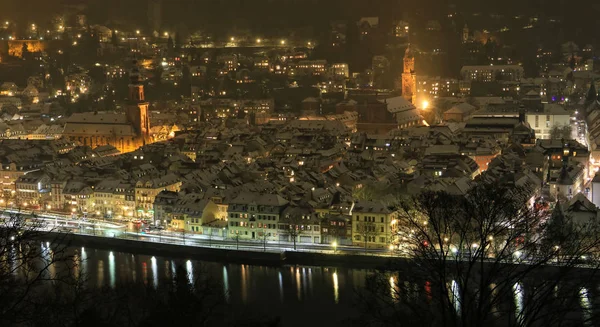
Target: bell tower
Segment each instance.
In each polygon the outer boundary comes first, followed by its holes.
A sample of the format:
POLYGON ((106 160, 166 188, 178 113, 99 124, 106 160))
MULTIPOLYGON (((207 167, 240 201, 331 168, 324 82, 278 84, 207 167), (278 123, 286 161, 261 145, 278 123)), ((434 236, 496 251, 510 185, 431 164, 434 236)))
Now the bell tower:
POLYGON ((402 95, 407 101, 411 101, 414 105, 416 102, 416 86, 415 63, 415 59, 410 45, 410 43, 405 52, 404 60, 404 64, 402 76, 402 95))
POLYGON ((133 59, 133 67, 129 75, 130 79, 129 90, 129 102, 126 109, 127 120, 133 125, 137 135, 143 139, 144 143, 149 138, 150 126, 148 114, 148 110, 149 104, 145 101, 144 88, 140 80, 140 73, 138 67, 137 59, 133 59))

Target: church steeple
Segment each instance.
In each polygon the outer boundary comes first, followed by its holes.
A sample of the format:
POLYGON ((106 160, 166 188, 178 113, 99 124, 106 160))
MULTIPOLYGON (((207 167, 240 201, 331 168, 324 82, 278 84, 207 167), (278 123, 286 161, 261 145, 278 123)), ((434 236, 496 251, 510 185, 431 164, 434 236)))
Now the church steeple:
POLYGON ((129 86, 129 104, 126 109, 126 113, 128 120, 133 126, 138 136, 142 138, 144 145, 149 138, 150 126, 148 112, 149 105, 145 100, 144 87, 140 78, 140 72, 138 66, 137 58, 132 59, 132 68, 129 74, 130 81, 129 86))
POLYGON ((411 101, 413 104, 416 103, 416 86, 415 63, 415 59, 411 45, 409 44, 405 52, 404 59, 404 64, 402 76, 402 95, 407 101, 411 101))
POLYGON ((129 88, 129 100, 132 102, 144 102, 145 100, 144 89, 140 79, 140 71, 139 71, 137 58, 132 59, 132 68, 129 74, 130 81, 129 88))

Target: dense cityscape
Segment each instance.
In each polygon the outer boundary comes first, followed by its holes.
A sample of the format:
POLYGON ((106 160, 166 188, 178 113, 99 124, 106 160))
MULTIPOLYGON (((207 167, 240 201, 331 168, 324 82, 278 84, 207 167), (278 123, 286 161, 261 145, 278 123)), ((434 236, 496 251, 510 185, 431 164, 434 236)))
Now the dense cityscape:
MULTIPOLYGON (((351 322, 360 325, 496 326, 536 326, 573 318, 575 326, 599 324, 597 280, 592 277, 600 261, 600 73, 595 20, 584 19, 599 9, 595 3, 578 19, 566 1, 538 1, 525 9, 510 1, 505 6, 472 4, 468 1, 426 1, 421 4, 385 1, 378 8, 355 1, 354 6, 336 1, 257 1, 251 5, 242 1, 131 1, 46 1, 30 12, 11 1, 0 5, 0 203, 3 254, 52 234, 80 261, 86 241, 127 253, 138 243, 150 256, 174 246, 185 257, 212 248, 211 260, 226 262, 237 255, 243 263, 261 252, 276 254, 278 264, 329 266, 321 262, 370 269, 374 259, 385 272, 373 273, 359 302, 366 306, 381 305, 378 317, 370 308, 351 322), (420 317, 425 306, 443 308, 438 316, 420 317), (420 295, 404 299, 410 279, 420 295), (560 308, 567 312, 559 318, 549 316, 560 308), (556 283, 539 285, 537 278, 556 283), (578 306, 564 305, 565 298, 578 306)), ((0 309, 0 321, 10 325, 35 325, 28 307, 19 312, 0 309)), ((125 324, 117 313, 114 320, 103 320, 107 325, 138 325, 158 319, 151 314, 125 324)), ((0 260, 2 277, 19 275, 11 258, 0 260)), ((294 326, 286 314, 270 313, 283 321, 256 322, 262 326, 294 326)), ((218 326, 226 323, 202 310, 203 323, 218 326)), ((0 302, 11 297, 13 284, 0 284, 0 302)), ((190 300, 207 291, 191 280, 190 300)), ((337 270, 333 275, 336 305, 339 301, 337 270)), ((65 325, 86 325, 77 312, 74 319, 65 325)), ((178 324, 198 323, 197 317, 181 319, 178 324)), ((166 301, 186 316, 185 306, 166 301)), ((56 247, 42 244, 42 256, 56 247)), ((95 313, 104 319, 108 307, 95 313)), ((156 326, 170 323, 156 320, 156 326)))

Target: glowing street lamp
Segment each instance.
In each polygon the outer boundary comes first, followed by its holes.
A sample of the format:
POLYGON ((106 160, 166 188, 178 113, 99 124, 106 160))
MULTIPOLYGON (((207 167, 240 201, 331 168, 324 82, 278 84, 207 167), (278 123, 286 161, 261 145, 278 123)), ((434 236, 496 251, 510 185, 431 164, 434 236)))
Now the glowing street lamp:
POLYGON ((140 34, 140 30, 136 30, 136 34, 140 35, 138 34, 140 34))
POLYGON ((262 41, 259 37, 256 41, 256 43, 260 44, 262 41))
POLYGON ((334 254, 336 253, 337 247, 337 241, 334 241, 332 244, 332 246, 334 250, 334 254))
POLYGON ((422 103, 422 109, 425 110, 429 107, 429 101, 425 100, 422 103))
POLYGON ((280 43, 281 45, 285 45, 286 43, 286 41, 285 40, 281 40, 280 43))
POLYGON ((169 36, 169 33, 168 32, 164 32, 164 36, 167 37, 169 36))
POLYGON ((234 42, 235 40, 234 36, 233 38, 232 36, 230 39, 231 42, 234 42))

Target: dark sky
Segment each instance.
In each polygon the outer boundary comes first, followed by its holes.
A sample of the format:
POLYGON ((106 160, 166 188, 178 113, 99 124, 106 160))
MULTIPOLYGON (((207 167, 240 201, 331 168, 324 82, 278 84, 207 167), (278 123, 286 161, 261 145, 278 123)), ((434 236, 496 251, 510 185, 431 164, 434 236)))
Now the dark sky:
MULTIPOLYGON (((364 15, 393 16, 401 17, 404 12, 410 14, 416 11, 433 15, 445 13, 449 3, 456 3, 458 11, 500 11, 506 14, 527 13, 545 13, 565 16, 570 24, 580 24, 585 25, 585 21, 595 21, 600 10, 600 1, 596 0, 469 0, 162 0, 164 19, 167 25, 183 22, 190 25, 201 25, 206 23, 233 24, 239 21, 248 24, 258 24, 265 23, 265 18, 282 23, 309 22, 311 18, 324 21, 364 15)), ((42 23, 50 20, 52 14, 60 13, 63 1, 81 1, 89 4, 90 20, 106 24, 107 20, 116 19, 140 25, 147 23, 147 4, 149 0, 0 0, 0 19, 42 23)))

